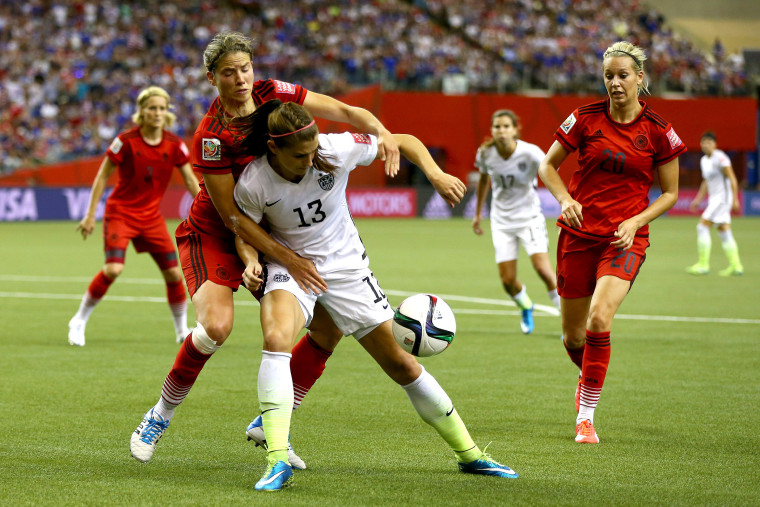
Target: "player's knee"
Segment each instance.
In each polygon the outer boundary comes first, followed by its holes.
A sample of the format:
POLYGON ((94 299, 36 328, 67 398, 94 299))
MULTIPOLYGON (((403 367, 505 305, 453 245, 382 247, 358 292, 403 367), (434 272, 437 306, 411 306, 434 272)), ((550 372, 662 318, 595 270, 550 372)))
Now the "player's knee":
POLYGON ((386 366, 385 370, 390 378, 400 385, 407 385, 417 379, 421 373, 422 368, 414 356, 407 353, 401 353, 396 357, 394 362, 386 366))
POLYGON ((575 349, 580 347, 584 345, 586 336, 585 335, 585 329, 580 331, 576 329, 571 330, 563 330, 563 339, 566 346, 571 349, 575 349))
POLYGON ((602 332, 607 331, 611 328, 611 324, 613 316, 612 311, 604 306, 597 306, 590 309, 587 324, 587 329, 593 332, 602 332))
POLYGON ((114 280, 122 273, 124 265, 121 263, 109 263, 104 266, 103 272, 109 279, 114 280))
POLYGON ((285 330, 274 325, 263 332, 263 349, 272 352, 290 352, 292 347, 292 338, 285 330))
POLYGON ((232 328, 232 319, 220 319, 208 322, 204 322, 201 326, 200 322, 198 326, 202 329, 202 333, 218 345, 221 345, 227 338, 231 332, 232 328))
POLYGON ((175 283, 183 281, 182 271, 178 267, 174 267, 162 271, 165 281, 169 283, 175 283))

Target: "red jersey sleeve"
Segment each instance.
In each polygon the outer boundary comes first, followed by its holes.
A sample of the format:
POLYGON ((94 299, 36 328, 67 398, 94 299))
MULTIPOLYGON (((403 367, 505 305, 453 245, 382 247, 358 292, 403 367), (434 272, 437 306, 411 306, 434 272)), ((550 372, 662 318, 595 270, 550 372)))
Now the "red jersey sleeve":
POLYGON ((577 108, 563 122, 554 133, 554 138, 569 152, 574 152, 579 148, 582 137, 582 133, 583 127, 579 123, 580 114, 577 108))
POLYGON ((299 85, 282 81, 274 80, 268 80, 256 81, 253 86, 252 95, 257 106, 258 106, 269 100, 278 99, 284 102, 295 102, 300 105, 302 105, 307 94, 307 90, 299 85))
POLYGON ((657 132, 659 135, 655 136, 653 140, 653 145, 655 149, 654 158, 654 166, 660 166, 666 164, 687 151, 687 149, 685 145, 676 133, 672 125, 668 123, 665 127, 660 127, 657 132))
POLYGON ((121 133, 113 140, 106 152, 106 155, 111 161, 114 165, 119 166, 123 164, 124 158, 124 153, 130 149, 130 143, 125 143, 122 137, 123 133, 121 133))

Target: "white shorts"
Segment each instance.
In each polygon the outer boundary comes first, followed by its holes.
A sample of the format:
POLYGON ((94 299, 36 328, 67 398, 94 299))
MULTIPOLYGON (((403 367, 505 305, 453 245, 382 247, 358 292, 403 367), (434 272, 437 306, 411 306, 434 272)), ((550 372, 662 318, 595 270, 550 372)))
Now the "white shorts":
POLYGON ((707 206, 701 216, 705 220, 709 221, 715 224, 731 224, 731 202, 726 203, 716 199, 710 199, 707 206))
POLYGON ((327 310, 336 325, 344 335, 353 335, 358 341, 381 324, 391 319, 394 315, 394 311, 369 268, 364 268, 333 273, 327 276, 322 275, 328 285, 328 291, 317 296, 305 293, 298 285, 285 267, 275 263, 265 263, 264 291, 265 295, 274 290, 286 290, 296 297, 302 309, 307 327, 313 318, 314 308, 317 301, 327 310))
POLYGON ((492 228, 492 237, 495 253, 495 260, 497 264, 518 259, 519 255, 519 246, 521 244, 529 256, 539 253, 548 253, 548 235, 546 225, 546 220, 542 215, 531 220, 525 227, 518 229, 496 229, 492 228))

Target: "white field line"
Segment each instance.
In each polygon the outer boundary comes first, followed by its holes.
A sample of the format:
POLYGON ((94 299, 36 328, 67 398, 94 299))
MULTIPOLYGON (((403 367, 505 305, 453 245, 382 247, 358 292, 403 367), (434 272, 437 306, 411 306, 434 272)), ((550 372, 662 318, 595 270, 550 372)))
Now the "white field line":
MULTIPOLYGON (((760 325, 760 319, 751 319, 712 317, 699 317, 655 315, 616 314, 615 318, 625 320, 638 320, 735 324, 760 325)), ((87 284, 92 280, 88 277, 68 277, 13 275, 0 275, 0 282, 69 283, 78 283, 87 284)), ((0 298, 19 299, 38 299, 81 300, 83 293, 75 294, 47 293, 37 292, 10 292, 0 291, 0 298)), ((436 294, 449 302, 454 302, 511 307, 515 307, 515 303, 511 300, 470 297, 458 295, 444 294, 436 294)), ((455 313, 464 314, 491 315, 519 315, 519 311, 511 310, 468 308, 451 308, 455 313)), ((113 301, 145 303, 157 303, 166 304, 166 297, 139 297, 108 295, 107 300, 113 301)), ((154 279, 119 278, 118 283, 152 285, 165 283, 159 276, 154 279)), ((535 309, 540 310, 534 316, 558 316, 558 311, 552 306, 536 304, 535 309)), ((405 297, 415 294, 415 292, 390 290, 385 290, 387 295, 405 297)), ((242 300, 238 298, 234 304, 244 306, 258 306, 257 302, 251 298, 242 300)))

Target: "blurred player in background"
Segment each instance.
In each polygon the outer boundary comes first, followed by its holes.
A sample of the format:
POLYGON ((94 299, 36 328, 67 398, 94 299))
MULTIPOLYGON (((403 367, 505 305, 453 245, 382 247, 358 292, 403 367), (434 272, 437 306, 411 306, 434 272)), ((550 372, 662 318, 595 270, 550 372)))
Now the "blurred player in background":
POLYGON ((723 151, 717 148, 717 140, 713 131, 706 131, 701 138, 701 148, 704 154, 700 161, 701 172, 703 179, 697 194, 688 207, 695 212, 707 193, 708 203, 697 225, 697 240, 698 262, 686 269, 688 273, 696 275, 705 275, 709 273, 709 267, 711 248, 711 226, 716 223, 724 252, 730 265, 719 273, 720 276, 739 276, 743 274, 743 268, 739 256, 738 247, 731 230, 731 211, 738 212, 740 204, 738 196, 738 183, 729 158, 723 151))
MULTIPOLYGON (((301 104, 315 116, 352 125, 358 129, 378 136, 379 150, 386 163, 386 173, 394 176, 398 171, 398 148, 389 131, 368 111, 307 90, 298 85, 270 79, 254 82, 252 40, 237 32, 223 32, 214 36, 204 51, 203 58, 209 82, 216 87, 219 95, 195 131, 192 147, 194 169, 203 174, 201 190, 194 200, 188 218, 179 225, 175 234, 183 270, 197 318, 197 324, 178 352, 173 366, 164 382, 158 402, 147 412, 131 438, 131 453, 137 460, 145 462, 151 459, 159 439, 167 429, 177 407, 186 397, 209 358, 221 347, 232 331, 234 312, 233 294, 243 281, 242 275, 247 264, 256 261, 257 253, 250 245, 284 265, 303 290, 319 293, 327 288, 311 260, 302 257, 273 240, 265 231, 239 210, 234 200, 233 189, 240 174, 253 157, 240 154, 234 150, 238 135, 229 127, 233 118, 250 114, 260 105, 271 99, 301 104)), ((328 314, 318 304, 309 331, 293 349, 293 379, 299 393, 294 402, 294 409, 323 372, 326 362, 342 335, 328 314)), ((305 468, 305 464, 290 448, 289 460, 296 468, 305 468)))
POLYGON ((521 330, 527 335, 534 330, 533 310, 534 306, 525 287, 517 277, 517 262, 521 243, 530 258, 534 268, 545 284, 552 303, 559 309, 560 303, 556 285, 556 275, 550 264, 548 253, 548 235, 537 192, 537 176, 538 168, 545 155, 539 147, 519 139, 519 118, 512 110, 498 110, 492 114, 491 132, 492 137, 482 144, 477 151, 475 165, 480 173, 477 191, 476 207, 472 225, 475 234, 482 235, 481 220, 483 206, 488 192, 489 180, 493 192, 490 209, 491 229, 496 261, 502 285, 522 311, 521 330))
POLYGON ((182 139, 164 129, 173 125, 176 116, 170 111, 170 97, 163 88, 151 86, 140 92, 137 98, 137 109, 132 118, 137 126, 118 135, 108 149, 93 183, 87 212, 77 227, 85 240, 94 231, 97 207, 112 173, 118 169, 118 180, 106 203, 103 221, 103 235, 105 247, 105 266, 93 279, 83 297, 78 311, 69 322, 68 342, 72 345, 85 346, 85 328, 91 313, 104 296, 110 286, 123 270, 127 246, 131 240, 137 252, 149 252, 158 266, 166 282, 167 297, 173 318, 176 340, 180 344, 188 332, 187 321, 187 300, 182 274, 178 266, 176 250, 159 207, 175 166, 179 169, 188 190, 195 196, 199 191, 198 181, 190 166, 188 150, 182 139))
POLYGON ((575 110, 554 133, 555 139, 539 169, 539 176, 560 204, 562 212, 557 223, 561 227, 557 252, 558 289, 561 297, 563 341, 568 354, 581 371, 576 392, 576 442, 594 444, 600 442, 594 426, 594 414, 604 382, 610 359, 610 334, 613 318, 631 287, 644 261, 648 242, 648 224, 676 204, 678 190, 678 156, 687 150, 671 125, 637 97, 647 90, 644 70, 645 54, 641 48, 627 42, 615 42, 604 52, 602 64, 603 78, 609 99, 582 106, 575 110), (557 171, 570 152, 579 150, 578 167, 566 188, 557 171), (656 171, 662 193, 651 205, 647 197, 656 171))
MULTIPOLYGON (((258 397, 268 446, 267 467, 255 490, 278 490, 292 484, 293 472, 287 454, 294 389, 291 374, 291 348, 299 333, 311 320, 314 305, 320 301, 344 335, 353 335, 389 376, 404 389, 421 418, 436 429, 455 453, 461 472, 517 478, 511 469, 492 460, 473 442, 447 394, 430 374, 409 354, 396 343, 391 326, 393 310, 369 267, 369 259, 346 203, 346 189, 350 172, 360 165, 370 165, 379 155, 375 135, 349 133, 320 135, 315 121, 305 108, 296 104, 271 101, 261 106, 251 115, 241 119, 246 133, 242 146, 257 158, 247 166, 235 186, 235 200, 255 223, 266 219, 274 238, 303 256, 314 259, 319 273, 329 284, 329 291, 318 294, 301 289, 285 266, 266 256, 264 271, 256 262, 245 270, 255 284, 263 280, 265 294, 261 299, 261 323, 264 340, 262 358, 258 376, 258 397)), ((396 134, 395 139, 405 157, 421 169, 439 194, 452 206, 460 202, 466 191, 465 185, 455 177, 443 173, 422 143, 412 136, 396 134)))

